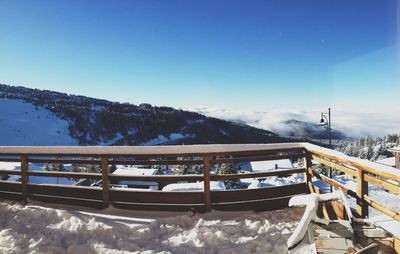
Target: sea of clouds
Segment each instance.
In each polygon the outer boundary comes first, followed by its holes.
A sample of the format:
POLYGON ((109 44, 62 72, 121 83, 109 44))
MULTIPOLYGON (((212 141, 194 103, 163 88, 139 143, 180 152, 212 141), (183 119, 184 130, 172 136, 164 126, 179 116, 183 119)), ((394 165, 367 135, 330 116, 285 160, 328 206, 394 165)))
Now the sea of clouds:
MULTIPOLYGON (((321 110, 272 110, 267 112, 257 111, 246 111, 211 108, 204 107, 202 108, 196 108, 192 110, 207 116, 215 117, 231 121, 246 123, 252 126, 272 131, 280 135, 285 136, 293 129, 283 121, 293 119, 313 123, 319 123, 321 115, 321 110)), ((369 135, 374 137, 383 136, 390 133, 400 133, 400 109, 396 110, 391 110, 387 112, 379 112, 355 110, 344 110, 332 110, 332 128, 338 130, 351 137, 364 137, 369 135)), ((328 110, 322 110, 324 113, 328 110)))

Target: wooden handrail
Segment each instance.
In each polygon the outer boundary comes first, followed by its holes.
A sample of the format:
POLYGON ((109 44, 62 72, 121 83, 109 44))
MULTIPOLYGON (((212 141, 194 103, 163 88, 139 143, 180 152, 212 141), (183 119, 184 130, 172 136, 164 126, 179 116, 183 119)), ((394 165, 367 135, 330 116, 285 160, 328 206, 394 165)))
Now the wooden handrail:
POLYGON ((373 184, 381 188, 389 191, 395 194, 400 194, 400 171, 396 172, 396 170, 391 168, 376 164, 376 168, 373 162, 366 161, 342 155, 335 151, 330 152, 328 149, 317 149, 314 145, 310 148, 306 148, 312 159, 313 160, 323 165, 342 172, 351 177, 355 178, 357 187, 355 191, 351 190, 326 176, 320 175, 319 178, 330 185, 348 192, 352 194, 351 196, 355 197, 357 201, 356 210, 360 217, 368 217, 368 205, 379 211, 386 214, 399 221, 400 221, 400 217, 397 212, 393 211, 376 201, 375 201, 368 197, 368 183, 373 184), (393 182, 384 181, 385 179, 395 180, 393 182), (382 168, 384 170, 378 170, 378 168, 382 168), (398 184, 395 183, 397 180, 398 184))

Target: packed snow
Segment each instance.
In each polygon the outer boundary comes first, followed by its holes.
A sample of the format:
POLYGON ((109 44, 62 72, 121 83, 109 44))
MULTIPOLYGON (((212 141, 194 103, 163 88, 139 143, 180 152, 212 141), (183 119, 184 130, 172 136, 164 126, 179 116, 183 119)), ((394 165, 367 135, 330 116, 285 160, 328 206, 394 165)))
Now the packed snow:
POLYGON ((317 213, 319 202, 332 200, 336 200, 341 198, 340 192, 332 192, 334 193, 321 194, 313 193, 305 195, 301 195, 292 197, 289 202, 289 207, 298 206, 306 206, 306 209, 298 225, 293 233, 289 238, 287 242, 289 249, 293 247, 297 244, 300 243, 306 234, 308 229, 308 225, 313 221, 325 223, 329 223, 327 221, 318 217, 317 213))
POLYGON ((102 253, 287 253, 286 242, 297 225, 303 213, 304 208, 292 208, 279 211, 261 213, 245 212, 236 213, 232 212, 213 212, 205 214, 184 213, 161 215, 161 213, 126 211, 116 214, 114 208, 106 209, 102 214, 78 210, 74 207, 67 210, 63 210, 35 205, 24 207, 20 205, 1 201, 0 206, 0 252, 9 253, 102 253))
POLYGON ((0 145, 41 145, 76 145, 79 143, 69 135, 69 123, 66 121, 59 118, 55 114, 44 108, 39 106, 37 107, 32 104, 24 102, 20 100, 6 99, 0 99, 0 126, 1 136, 0 145))
POLYGON ((395 161, 395 157, 390 157, 388 158, 387 158, 375 161, 377 162, 377 163, 385 165, 392 167, 395 167, 396 163, 395 161))

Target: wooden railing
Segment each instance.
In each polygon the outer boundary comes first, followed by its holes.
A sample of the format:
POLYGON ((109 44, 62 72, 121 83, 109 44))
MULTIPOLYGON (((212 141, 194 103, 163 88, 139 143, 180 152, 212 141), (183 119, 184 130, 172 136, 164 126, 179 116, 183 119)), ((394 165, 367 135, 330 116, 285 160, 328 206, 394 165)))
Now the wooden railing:
MULTIPOLYGON (((314 176, 320 179, 329 185, 341 190, 356 199, 356 211, 358 216, 363 218, 368 217, 368 208, 371 207, 386 215, 400 222, 400 215, 399 211, 393 211, 386 206, 368 196, 368 185, 371 184, 396 195, 400 195, 400 175, 400 170, 365 160, 346 156, 336 151, 309 144, 305 144, 306 154, 306 173, 309 179, 314 176), (319 173, 312 161, 318 163, 334 170, 339 171, 345 174, 356 181, 356 189, 353 190, 337 181, 319 173)), ((320 191, 317 186, 313 185, 311 181, 307 181, 310 191, 316 192, 320 191)), ((397 202, 400 202, 400 196, 399 197, 397 202)))
POLYGON ((290 196, 306 193, 322 191, 312 184, 313 177, 319 178, 328 184, 344 191, 357 200, 356 210, 361 217, 368 217, 368 205, 400 221, 400 216, 397 211, 393 211, 368 196, 368 184, 376 185, 395 194, 400 194, 400 175, 395 169, 374 163, 346 156, 338 152, 306 143, 291 143, 287 144, 225 145, 156 146, 152 147, 0 147, 0 162, 19 162, 21 170, 12 170, 0 169, 0 175, 21 175, 21 182, 0 181, 0 197, 25 201, 32 200, 105 208, 111 204, 116 207, 136 209, 165 210, 191 210, 208 211, 212 209, 229 210, 252 210, 259 211, 280 209, 287 206, 290 196), (223 175, 210 174, 210 170, 222 163, 230 163, 273 160, 279 159, 304 159, 304 167, 290 170, 280 170, 258 173, 246 173, 223 175), (286 176, 303 172, 305 181, 301 183, 255 189, 232 189, 224 191, 210 191, 210 181, 223 181, 247 178, 256 178, 276 176, 286 176), (163 175, 139 176, 110 174, 110 165, 199 165, 203 170, 203 174, 191 175, 163 175), (186 181, 191 182, 204 181, 204 191, 185 192, 132 190, 128 188, 111 188, 110 183, 123 180, 153 181, 164 184, 186 181), (29 169, 30 163, 52 163, 95 164, 101 166, 101 173, 34 171, 29 169), (76 179, 89 179, 102 180, 101 186, 96 187, 50 184, 34 184, 29 181, 30 176, 57 177, 64 177, 76 179), (352 190, 331 178, 320 173, 315 162, 355 178, 358 189, 352 190))
POLYGON ((222 163, 230 163, 284 159, 295 159, 304 158, 305 152, 300 144, 278 144, 276 145, 205 145, 183 146, 129 147, 0 147, 0 161, 20 162, 20 170, 0 170, 0 175, 21 175, 21 182, 0 181, 0 197, 26 201, 31 199, 40 201, 89 206, 99 208, 106 208, 111 204, 116 207, 136 209, 165 210, 191 210, 208 211, 212 209, 229 210, 254 210, 258 211, 279 209, 286 206, 291 196, 307 192, 306 184, 302 183, 258 189, 235 189, 223 191, 210 191, 210 181, 224 181, 247 178, 256 178, 274 176, 285 176, 297 173, 305 173, 305 168, 286 170, 278 170, 271 172, 220 175, 210 174, 210 169, 222 163), (197 165, 203 168, 203 175, 162 175, 140 176, 110 174, 110 165, 197 165), (129 188, 111 188, 110 183, 122 180, 145 181, 153 181, 163 184, 174 183, 184 181, 193 182, 204 181, 204 191, 197 191, 185 192, 133 190, 129 188), (33 171, 29 169, 30 163, 93 164, 101 166, 101 173, 64 172, 48 171, 33 171), (102 180, 100 187, 72 186, 57 184, 35 184, 29 181, 31 176, 52 177, 64 177, 76 179, 89 179, 102 180))

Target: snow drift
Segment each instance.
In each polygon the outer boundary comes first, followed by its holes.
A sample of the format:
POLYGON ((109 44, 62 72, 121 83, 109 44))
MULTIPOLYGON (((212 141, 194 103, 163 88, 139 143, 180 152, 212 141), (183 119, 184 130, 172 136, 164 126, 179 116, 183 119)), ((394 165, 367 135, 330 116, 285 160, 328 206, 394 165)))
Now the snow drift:
POLYGON ((18 204, 7 203, 3 201, 0 205, 0 252, 15 253, 147 253, 287 253, 286 242, 304 211, 300 208, 289 209, 278 211, 261 213, 243 212, 239 213, 215 212, 204 214, 181 213, 172 217, 140 218, 114 216, 81 212, 73 210, 62 210, 37 206, 28 206, 24 207, 18 204))

